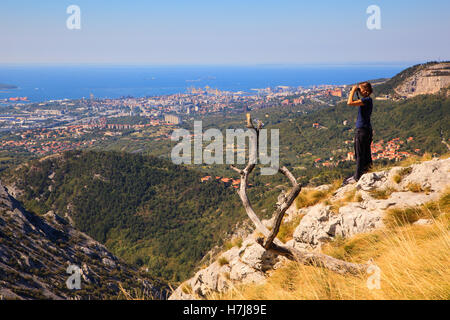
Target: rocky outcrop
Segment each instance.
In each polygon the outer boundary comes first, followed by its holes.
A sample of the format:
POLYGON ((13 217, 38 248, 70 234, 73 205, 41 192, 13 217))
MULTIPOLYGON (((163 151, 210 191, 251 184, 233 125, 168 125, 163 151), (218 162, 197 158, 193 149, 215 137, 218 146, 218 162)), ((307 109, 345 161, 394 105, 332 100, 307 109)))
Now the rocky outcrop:
POLYGON ((118 298, 120 293, 119 283, 127 283, 134 288, 138 288, 157 299, 167 298, 168 287, 163 283, 146 278, 111 254, 104 246, 83 233, 75 229, 64 219, 51 211, 42 216, 36 215, 24 209, 20 203, 10 195, 8 191, 0 182, 0 299, 99 299, 118 298), (66 271, 71 264, 80 268, 81 284, 81 290, 71 290, 67 287, 66 282, 70 275, 66 271))
MULTIPOLYGON (((298 248, 310 250, 320 250, 321 245, 337 237, 348 238, 360 233, 369 232, 383 226, 383 216, 386 209, 393 208, 413 207, 430 201, 437 200, 445 189, 449 187, 450 158, 441 160, 437 159, 413 165, 407 168, 401 167, 395 167, 388 170, 364 174, 358 183, 339 188, 329 200, 330 204, 320 203, 310 207, 298 209, 293 205, 286 213, 284 222, 289 222, 299 215, 303 216, 295 230, 292 239, 285 244, 298 248), (384 189, 386 193, 385 199, 377 199, 374 193, 384 189), (345 200, 347 195, 358 193, 358 200, 345 200), (411 184, 419 188, 416 192, 409 191, 411 184)), ((269 253, 255 241, 256 232, 245 238, 240 248, 235 247, 221 254, 215 262, 197 272, 194 277, 188 280, 174 291, 169 299, 201 299, 207 297, 210 293, 227 291, 230 287, 243 283, 260 283, 266 280, 269 271, 275 269, 282 265, 285 259, 269 253)), ((416 225, 426 225, 433 222, 426 219, 416 221, 416 225)), ((264 220, 264 225, 271 226, 273 220, 264 220)), ((319 186, 319 190, 328 190, 331 186, 319 186)))
POLYGON ((358 192, 362 200, 358 202, 349 202, 339 208, 337 212, 330 205, 318 204, 312 207, 299 210, 304 216, 294 233, 295 246, 313 249, 337 236, 345 238, 360 233, 368 232, 383 226, 382 218, 386 209, 395 208, 414 207, 438 199, 442 191, 449 186, 450 159, 434 160, 412 165, 408 168, 398 167, 383 171, 364 174, 355 185, 348 185, 337 190, 331 202, 339 201, 349 192, 358 192), (373 193, 374 191, 386 191, 386 199, 377 199, 373 193), (399 182, 395 182, 394 176, 400 175, 402 171, 407 171, 399 182), (418 188, 415 192, 409 191, 411 184, 418 188))
POLYGON ((234 247, 220 255, 217 260, 205 268, 197 272, 194 277, 188 280, 175 290, 169 298, 170 300, 206 298, 208 294, 215 292, 223 292, 228 289, 235 283, 260 283, 265 280, 267 270, 273 270, 277 263, 282 259, 267 251, 254 241, 254 234, 245 240, 240 247, 234 247))
POLYGON ((450 63, 446 62, 447 63, 440 63, 427 66, 419 69, 399 84, 394 90, 396 94, 409 98, 421 94, 434 94, 438 92, 442 89, 450 86, 450 63))

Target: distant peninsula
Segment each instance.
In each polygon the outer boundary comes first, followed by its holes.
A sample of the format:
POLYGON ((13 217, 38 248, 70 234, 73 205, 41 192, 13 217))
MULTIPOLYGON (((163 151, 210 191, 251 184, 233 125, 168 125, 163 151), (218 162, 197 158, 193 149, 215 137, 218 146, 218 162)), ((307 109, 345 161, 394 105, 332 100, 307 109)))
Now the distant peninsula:
POLYGON ((8 84, 4 84, 0 83, 0 89, 17 89, 17 86, 8 84))

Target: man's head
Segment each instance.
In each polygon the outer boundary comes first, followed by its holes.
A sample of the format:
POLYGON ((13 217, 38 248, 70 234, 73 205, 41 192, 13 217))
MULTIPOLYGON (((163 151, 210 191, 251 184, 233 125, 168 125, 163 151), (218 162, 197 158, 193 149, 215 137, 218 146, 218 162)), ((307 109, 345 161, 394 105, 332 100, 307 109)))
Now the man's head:
POLYGON ((373 92, 371 84, 368 82, 362 82, 358 84, 359 91, 363 97, 368 97, 373 92))

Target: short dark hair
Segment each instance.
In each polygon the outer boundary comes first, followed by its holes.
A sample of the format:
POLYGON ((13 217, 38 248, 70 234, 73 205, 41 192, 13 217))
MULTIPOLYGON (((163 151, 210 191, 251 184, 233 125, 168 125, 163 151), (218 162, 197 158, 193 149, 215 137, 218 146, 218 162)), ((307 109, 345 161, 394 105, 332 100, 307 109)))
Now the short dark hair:
POLYGON ((371 84, 368 82, 367 81, 359 83, 359 87, 360 86, 366 91, 370 94, 368 95, 372 94, 373 90, 371 84))

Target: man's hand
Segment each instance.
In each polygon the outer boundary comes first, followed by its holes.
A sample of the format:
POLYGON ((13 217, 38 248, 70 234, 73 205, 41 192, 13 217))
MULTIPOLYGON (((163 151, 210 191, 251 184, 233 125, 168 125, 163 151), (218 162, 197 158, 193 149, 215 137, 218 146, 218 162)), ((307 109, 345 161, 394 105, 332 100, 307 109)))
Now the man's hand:
POLYGON ((347 104, 350 106, 360 106, 364 105, 362 101, 360 100, 354 100, 354 95, 356 91, 359 87, 356 85, 354 85, 351 90, 348 99, 347 104))
POLYGON ((351 90, 354 94, 359 88, 358 85, 354 85, 351 90))

